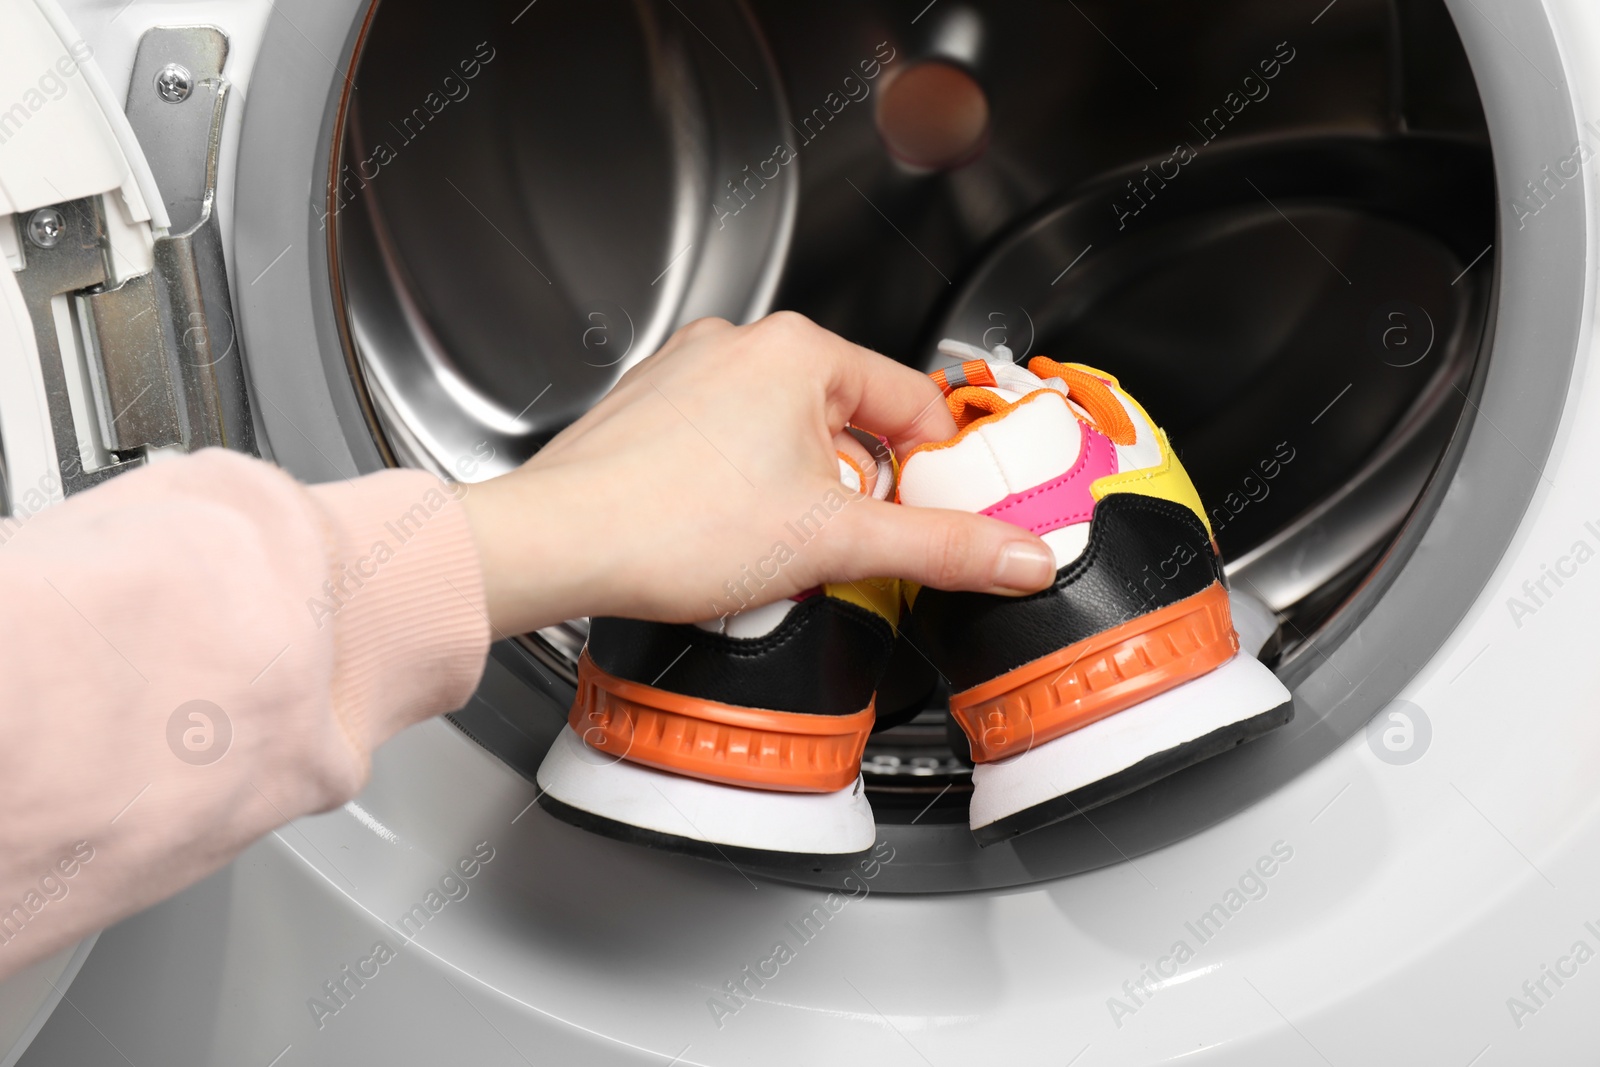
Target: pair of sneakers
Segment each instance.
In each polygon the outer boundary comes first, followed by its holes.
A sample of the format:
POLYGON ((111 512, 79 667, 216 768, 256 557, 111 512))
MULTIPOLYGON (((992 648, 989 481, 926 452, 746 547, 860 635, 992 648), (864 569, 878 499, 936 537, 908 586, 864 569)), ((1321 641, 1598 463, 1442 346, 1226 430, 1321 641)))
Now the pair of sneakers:
POLYGON ((1036 356, 1024 370, 1002 348, 990 353, 947 340, 939 350, 964 361, 935 375, 960 431, 947 441, 920 446, 896 462, 882 443, 869 438, 879 469, 865 472, 841 455, 842 488, 918 506, 965 510, 998 518, 1039 534, 1055 555, 1057 580, 1043 592, 1021 597, 945 591, 888 581, 842 583, 704 623, 671 625, 616 618, 593 618, 569 720, 537 773, 541 806, 565 822, 609 836, 677 851, 769 864, 849 862, 874 844, 876 828, 859 769, 897 640, 928 661, 950 683, 950 713, 969 741, 974 767, 969 827, 986 846, 1078 814, 1278 727, 1292 716, 1290 694, 1254 655, 1272 628, 1259 605, 1233 603, 1203 504, 1163 432, 1109 374, 1036 356))

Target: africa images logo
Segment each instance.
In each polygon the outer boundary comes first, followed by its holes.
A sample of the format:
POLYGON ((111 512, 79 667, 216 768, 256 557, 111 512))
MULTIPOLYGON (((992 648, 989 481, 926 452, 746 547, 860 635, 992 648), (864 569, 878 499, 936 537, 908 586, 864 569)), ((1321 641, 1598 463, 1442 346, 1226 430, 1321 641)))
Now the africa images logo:
POLYGON ((225 755, 231 744, 232 732, 230 719, 218 705, 208 700, 196 699, 182 704, 172 712, 167 722, 166 735, 169 748, 177 758, 190 765, 203 766, 217 762, 225 755))
POLYGON ((775 940, 771 948, 753 963, 744 965, 734 977, 724 982, 721 990, 706 999, 706 1006, 718 1030, 722 1029, 729 1019, 760 998, 757 994, 781 975, 782 969, 797 958, 851 902, 864 899, 872 893, 869 882, 895 859, 896 851, 888 842, 880 842, 868 856, 859 861, 857 868, 841 880, 841 891, 831 891, 807 911, 784 925, 784 937, 775 940))
POLYGON ((1106 1006, 1116 1028, 1121 1030, 1127 1019, 1146 1007, 1155 994, 1173 983, 1186 964, 1190 963, 1204 946, 1218 937, 1244 908, 1268 896, 1271 880, 1295 856, 1294 848, 1284 840, 1272 842, 1268 853, 1258 857, 1210 907, 1183 924, 1185 933, 1174 941, 1166 953, 1141 968, 1138 974, 1123 983, 1120 996, 1107 997, 1106 1006))

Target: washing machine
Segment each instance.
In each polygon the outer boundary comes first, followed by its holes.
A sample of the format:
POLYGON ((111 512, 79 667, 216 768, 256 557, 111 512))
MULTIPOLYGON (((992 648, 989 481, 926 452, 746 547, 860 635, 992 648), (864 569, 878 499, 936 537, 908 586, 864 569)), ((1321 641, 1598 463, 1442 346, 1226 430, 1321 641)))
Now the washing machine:
POLYGON ((208 444, 254 452, 315 483, 403 464, 476 481, 524 461, 684 321, 794 309, 862 344, 931 371, 941 338, 1086 360, 1113 370, 1169 430, 1208 505, 1235 589, 1262 604, 1261 655, 1294 692, 1294 720, 1275 733, 1087 814, 986 849, 965 828, 971 774, 938 701, 871 740, 863 772, 879 839, 849 870, 777 870, 670 855, 587 834, 545 814, 533 778, 571 700, 584 620, 497 642, 470 704, 388 742, 356 800, 272 832, 215 876, 0 985, 0 1064, 875 1064, 1573 1064, 1593 1056, 1600 996, 1600 659, 1592 651, 1600 592, 1600 393, 1593 379, 1600 12, 1583 0, 1225 0, 1203 5, 1101 0, 585 0, 7 0, 0 5, 1 423, 6 514, 19 518, 141 463, 208 444))

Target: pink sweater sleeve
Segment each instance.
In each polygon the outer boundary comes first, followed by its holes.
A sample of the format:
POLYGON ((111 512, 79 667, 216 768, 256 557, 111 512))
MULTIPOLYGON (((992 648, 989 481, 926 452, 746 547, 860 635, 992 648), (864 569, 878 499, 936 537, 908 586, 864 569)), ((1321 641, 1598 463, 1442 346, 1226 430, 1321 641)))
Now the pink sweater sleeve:
POLYGON ((210 449, 130 473, 26 519, 0 522, 0 977, 181 888, 225 864, 252 840, 288 819, 338 806, 366 782, 372 749, 407 725, 465 704, 482 672, 489 632, 477 552, 454 489, 425 472, 391 471, 309 490, 268 463, 210 449))

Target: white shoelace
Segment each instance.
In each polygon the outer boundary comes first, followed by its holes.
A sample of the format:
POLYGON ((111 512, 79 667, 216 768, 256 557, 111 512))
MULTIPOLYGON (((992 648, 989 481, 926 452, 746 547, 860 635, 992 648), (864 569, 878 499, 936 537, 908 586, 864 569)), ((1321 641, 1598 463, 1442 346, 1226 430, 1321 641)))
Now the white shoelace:
POLYGON ((1070 396, 1067 384, 1059 378, 1040 378, 1024 367, 1012 362, 1012 351, 1006 345, 998 345, 987 351, 977 346, 948 338, 940 341, 936 349, 941 354, 960 361, 981 360, 987 364, 996 382, 995 389, 1010 400, 1043 388, 1049 388, 1070 396))

